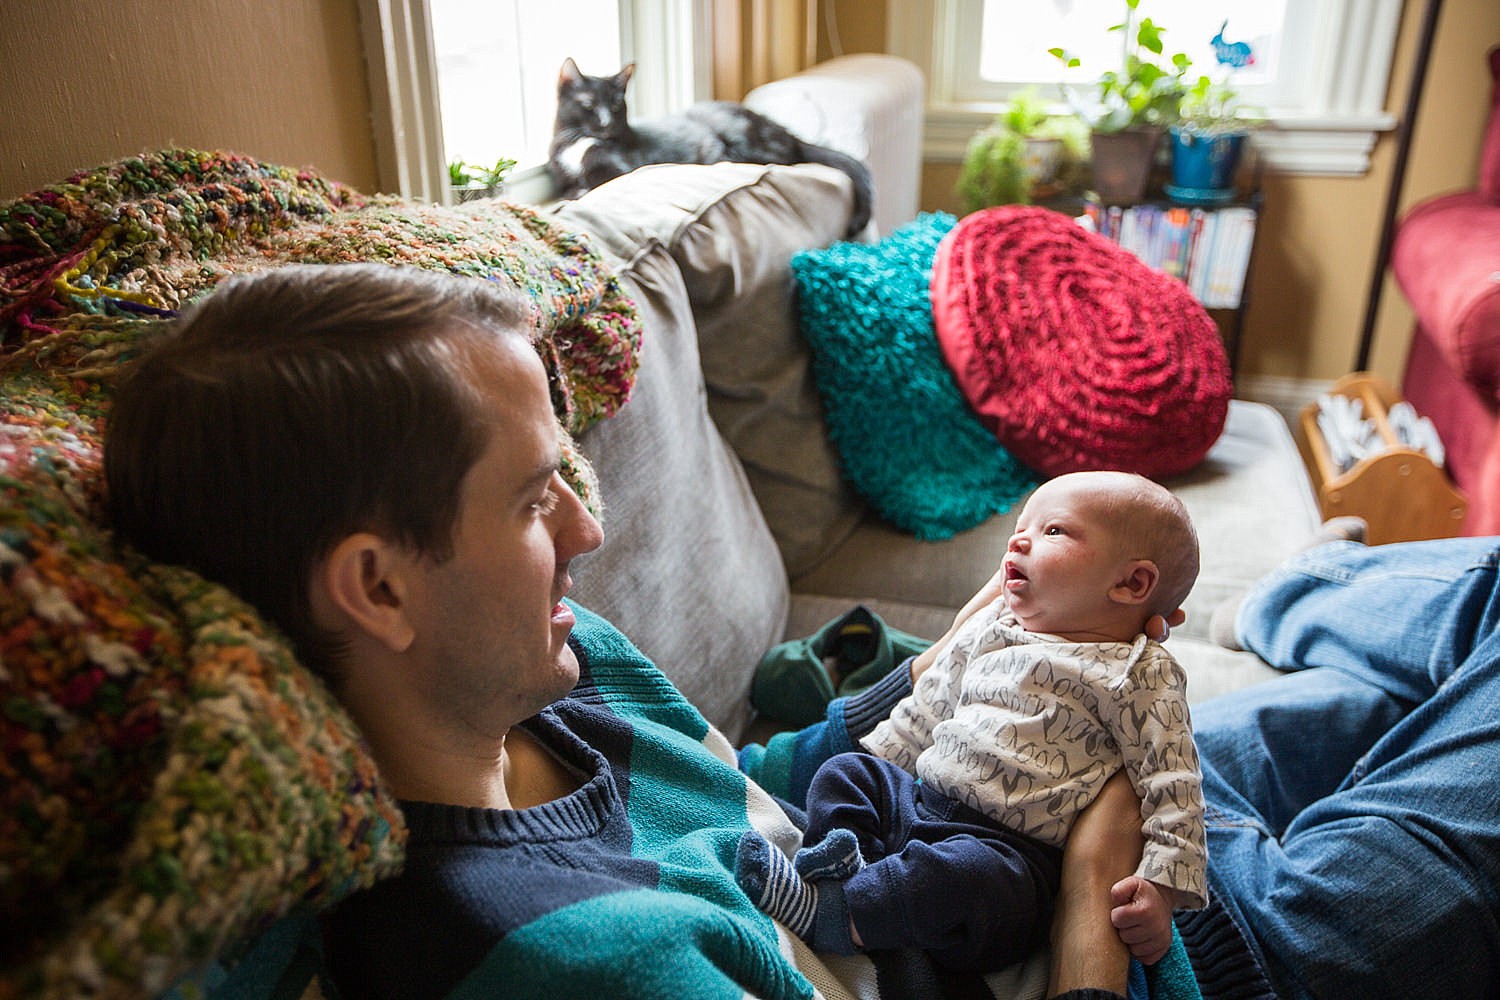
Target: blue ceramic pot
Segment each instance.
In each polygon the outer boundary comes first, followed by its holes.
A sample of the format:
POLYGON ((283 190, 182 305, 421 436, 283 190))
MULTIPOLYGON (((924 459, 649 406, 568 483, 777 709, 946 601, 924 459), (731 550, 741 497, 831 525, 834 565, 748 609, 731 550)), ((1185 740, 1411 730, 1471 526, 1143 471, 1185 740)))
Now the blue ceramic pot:
POLYGON ((1206 192, 1227 190, 1232 187, 1247 133, 1243 131, 1212 134, 1184 127, 1173 127, 1172 177, 1174 186, 1180 189, 1206 192))

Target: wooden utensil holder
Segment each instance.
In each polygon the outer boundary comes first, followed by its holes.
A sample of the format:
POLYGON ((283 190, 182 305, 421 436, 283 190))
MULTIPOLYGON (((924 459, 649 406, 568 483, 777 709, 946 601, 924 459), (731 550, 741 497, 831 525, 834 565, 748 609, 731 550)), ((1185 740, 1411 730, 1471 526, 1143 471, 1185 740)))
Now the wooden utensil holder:
POLYGON ((1344 376, 1336 382, 1330 393, 1360 400, 1365 418, 1373 421, 1386 448, 1361 459, 1347 471, 1338 472, 1318 423, 1319 406, 1315 403, 1302 408, 1296 437, 1324 519, 1351 514, 1361 517, 1368 523, 1367 543, 1371 545, 1413 540, 1459 536, 1467 510, 1467 498, 1423 451, 1401 444, 1386 415, 1400 397, 1388 383, 1372 373, 1360 372, 1344 376))

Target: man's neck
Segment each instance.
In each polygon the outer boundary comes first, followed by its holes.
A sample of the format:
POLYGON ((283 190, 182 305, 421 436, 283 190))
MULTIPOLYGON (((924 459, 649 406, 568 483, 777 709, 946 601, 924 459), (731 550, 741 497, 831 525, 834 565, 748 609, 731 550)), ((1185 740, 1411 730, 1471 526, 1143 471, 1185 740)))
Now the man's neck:
POLYGON ((382 753, 378 741, 372 740, 378 766, 398 798, 452 805, 497 809, 524 809, 559 799, 577 790, 581 783, 577 775, 526 731, 512 727, 494 753, 456 753, 404 744, 395 752, 382 753))
POLYGON ((511 807, 505 772, 506 757, 503 743, 492 752, 476 753, 453 753, 444 748, 418 745, 408 742, 396 746, 372 733, 369 738, 380 772, 398 798, 449 805, 504 809, 511 807))
POLYGON ((504 788, 510 804, 504 808, 523 809, 560 799, 576 791, 582 785, 579 776, 528 732, 519 728, 513 728, 506 739, 503 754, 504 788))

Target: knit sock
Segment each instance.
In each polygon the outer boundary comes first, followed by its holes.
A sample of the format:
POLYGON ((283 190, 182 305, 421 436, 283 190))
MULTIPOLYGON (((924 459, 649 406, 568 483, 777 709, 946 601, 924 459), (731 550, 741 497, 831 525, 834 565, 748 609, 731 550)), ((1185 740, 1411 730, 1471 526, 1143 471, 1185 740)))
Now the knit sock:
POLYGON ((834 828, 816 845, 800 849, 793 860, 793 868, 803 879, 811 882, 829 878, 841 880, 847 879, 865 866, 865 861, 861 854, 857 838, 853 831, 843 828, 834 828))
MULTIPOLYGON (((1323 522, 1320 527, 1297 551, 1304 551, 1335 541, 1350 541, 1363 543, 1367 536, 1368 526, 1364 519, 1351 515, 1331 518, 1323 522)), ((1209 625, 1209 636, 1214 643, 1231 650, 1242 650, 1236 631, 1236 621, 1239 610, 1248 594, 1248 590, 1217 604, 1211 615, 1209 625)))
POLYGON ((1210 639, 1219 646, 1231 650, 1244 650, 1239 641, 1236 630, 1237 615, 1248 593, 1245 591, 1218 604, 1211 613, 1208 632, 1210 639))
POLYGON ((849 917, 841 880, 826 879, 816 883, 806 881, 798 875, 791 861, 759 834, 752 831, 741 836, 736 856, 735 873, 736 881, 760 910, 779 922, 814 949, 842 954, 855 953, 849 927, 849 917))
POLYGON ((817 888, 801 879, 786 856, 760 834, 750 831, 742 835, 738 847, 735 864, 735 880, 760 910, 780 922, 800 938, 806 940, 814 919, 817 905, 817 888))
POLYGON ((1303 551, 1329 542, 1343 540, 1364 543, 1368 533, 1368 526, 1365 520, 1357 516, 1349 515, 1331 518, 1323 522, 1318 531, 1303 545, 1303 551))

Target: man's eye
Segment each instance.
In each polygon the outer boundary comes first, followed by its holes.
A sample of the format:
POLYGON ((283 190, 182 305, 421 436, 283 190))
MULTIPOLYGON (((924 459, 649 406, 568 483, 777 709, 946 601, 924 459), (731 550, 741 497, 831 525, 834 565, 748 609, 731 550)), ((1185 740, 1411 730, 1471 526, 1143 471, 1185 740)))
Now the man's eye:
POLYGON ((549 514, 557 509, 560 499, 555 490, 549 489, 539 500, 532 505, 533 509, 539 513, 544 515, 549 514))

